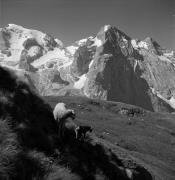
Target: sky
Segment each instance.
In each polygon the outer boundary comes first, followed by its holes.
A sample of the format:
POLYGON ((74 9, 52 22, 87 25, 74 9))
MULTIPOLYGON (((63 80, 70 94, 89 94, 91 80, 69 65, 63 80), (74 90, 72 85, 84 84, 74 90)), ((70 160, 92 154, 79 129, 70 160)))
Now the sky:
POLYGON ((27 28, 41 30, 39 31, 45 32, 61 40, 66 46, 85 37, 97 34, 101 27, 107 24, 113 25, 133 38, 137 38, 142 40, 149 36, 156 40, 161 46, 175 51, 175 0, 0 0, 0 27, 4 27, 11 23, 21 25, 27 28))

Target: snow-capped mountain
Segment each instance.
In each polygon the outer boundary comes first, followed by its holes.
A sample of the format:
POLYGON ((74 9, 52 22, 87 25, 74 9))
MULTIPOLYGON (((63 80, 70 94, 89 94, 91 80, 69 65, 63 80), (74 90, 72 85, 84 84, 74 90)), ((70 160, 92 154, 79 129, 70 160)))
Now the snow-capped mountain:
POLYGON ((147 109, 155 111, 174 111, 175 107, 175 57, 174 52, 163 48, 155 41, 149 37, 144 40, 139 40, 133 39, 115 27, 106 25, 100 29, 96 36, 91 36, 78 41, 67 47, 59 40, 39 31, 27 29, 16 25, 10 24, 8 27, 0 29, 0 65, 7 66, 25 75, 30 83, 35 87, 41 95, 79 95, 106 100, 119 101, 140 106, 147 109))
POLYGON ((54 38, 49 35, 36 30, 27 29, 17 25, 11 24, 9 24, 8 27, 0 29, 0 44, 1 62, 5 65, 10 65, 14 68, 25 69, 26 71, 29 67, 33 67, 33 69, 37 69, 44 68, 44 67, 47 63, 50 64, 51 62, 55 62, 55 59, 61 63, 62 61, 66 62, 69 61, 68 55, 70 57, 70 53, 63 47, 63 43, 59 40, 54 38))

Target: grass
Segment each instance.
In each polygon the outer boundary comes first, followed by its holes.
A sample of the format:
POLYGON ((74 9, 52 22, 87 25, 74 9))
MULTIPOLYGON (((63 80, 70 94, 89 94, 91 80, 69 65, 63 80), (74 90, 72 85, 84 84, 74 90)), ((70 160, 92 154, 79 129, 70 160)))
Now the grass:
POLYGON ((156 113, 150 112, 140 108, 122 103, 100 101, 98 100, 90 100, 86 98, 80 97, 45 97, 45 99, 53 108, 57 102, 65 102, 69 108, 73 108, 77 114, 77 123, 81 125, 82 124, 88 125, 94 128, 95 135, 105 144, 110 143, 113 145, 112 148, 116 155, 120 152, 121 149, 125 151, 127 155, 132 155, 132 157, 136 159, 138 164, 139 163, 146 167, 154 175, 156 179, 173 180, 175 176, 175 137, 173 132, 175 132, 175 115, 168 113, 156 113), (120 111, 124 108, 127 109, 136 109, 136 112, 143 112, 141 113, 135 113, 133 117, 120 111))
MULTIPOLYGON (((126 169, 128 169, 133 175, 133 179, 152 180, 152 175, 143 167, 135 162, 132 158, 128 161, 126 157, 121 157, 120 153, 123 154, 123 151, 109 148, 110 144, 109 141, 103 141, 94 134, 83 142, 74 140, 65 145, 61 146, 59 143, 57 134, 57 124, 53 118, 52 109, 48 104, 30 89, 28 85, 21 80, 12 72, 0 67, 0 147, 0 180, 70 180, 68 179, 83 180, 108 179, 112 180, 116 179, 125 180, 131 179, 127 176, 126 169), (131 167, 129 162, 132 162, 133 166, 131 167)), ((89 120, 89 123, 98 125, 98 121, 96 121, 96 117, 100 117, 100 111, 95 111, 96 108, 99 108, 99 104, 92 104, 93 109, 85 103, 83 106, 79 107, 83 109, 83 118, 86 113, 89 120), (93 111, 96 115, 94 116, 93 111)), ((72 108, 77 110, 78 120, 81 116, 81 111, 75 107, 79 105, 72 101, 72 108)), ((51 104, 57 103, 56 102, 54 97, 53 99, 51 104)), ((112 118, 112 110, 110 114, 112 118)), ((82 124, 86 124, 86 122, 82 122, 82 124)))

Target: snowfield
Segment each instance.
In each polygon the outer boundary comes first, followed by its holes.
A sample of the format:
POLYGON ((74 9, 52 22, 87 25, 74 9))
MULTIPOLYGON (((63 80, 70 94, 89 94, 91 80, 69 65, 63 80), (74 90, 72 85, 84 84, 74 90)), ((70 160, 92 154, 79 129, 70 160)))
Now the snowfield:
POLYGON ((85 83, 87 79, 86 74, 83 74, 79 79, 79 80, 75 82, 74 87, 74 88, 78 89, 82 89, 83 88, 85 83))
POLYGON ((64 49, 62 50, 58 49, 60 48, 56 48, 52 51, 50 51, 38 59, 33 62, 32 65, 37 68, 41 66, 42 65, 46 64, 48 62, 53 60, 57 60, 59 62, 66 63, 70 60, 69 59, 66 55, 66 53, 64 49))

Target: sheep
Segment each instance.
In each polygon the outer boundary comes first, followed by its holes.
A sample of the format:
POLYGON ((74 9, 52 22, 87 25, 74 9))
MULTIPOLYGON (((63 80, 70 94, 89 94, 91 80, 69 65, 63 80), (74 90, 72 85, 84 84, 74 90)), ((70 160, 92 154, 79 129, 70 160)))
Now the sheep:
POLYGON ((74 110, 70 109, 67 109, 65 104, 63 103, 58 103, 55 107, 53 111, 53 113, 54 117, 58 124, 58 135, 60 140, 65 143, 65 141, 71 140, 73 139, 77 139, 78 137, 78 131, 79 127, 75 122, 74 124, 73 119, 75 119, 75 114, 74 110))
POLYGON ((57 122, 58 121, 61 119, 67 118, 68 117, 72 117, 70 118, 75 119, 75 114, 74 110, 70 109, 67 109, 65 103, 64 103, 60 102, 62 103, 57 103, 53 111, 54 118, 57 122))

